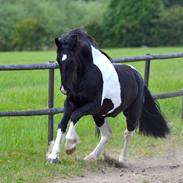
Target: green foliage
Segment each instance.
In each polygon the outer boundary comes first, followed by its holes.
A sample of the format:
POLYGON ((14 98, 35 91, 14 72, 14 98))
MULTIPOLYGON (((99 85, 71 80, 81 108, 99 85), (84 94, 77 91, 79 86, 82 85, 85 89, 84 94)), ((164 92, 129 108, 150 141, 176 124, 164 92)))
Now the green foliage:
POLYGON ((154 30, 154 34, 156 37, 157 38, 153 40, 156 41, 154 44, 157 45, 183 45, 183 36, 182 32, 183 28, 183 7, 177 6, 173 6, 162 13, 162 14, 156 25, 156 27, 154 30))
POLYGON ((163 3, 159 0, 138 0, 140 1, 132 0, 112 0, 105 15, 104 20, 104 43, 102 44, 109 46, 133 46, 146 45, 150 45, 150 41, 149 39, 151 36, 152 30, 155 26, 155 22, 159 19, 160 14, 163 10, 163 3))
POLYGON ((5 3, 1 2, 0 11, 0 40, 1 38, 0 45, 0 50, 7 50, 12 49, 12 43, 11 41, 12 35, 15 29, 15 26, 16 22, 20 20, 23 15, 23 11, 22 11, 19 13, 17 13, 17 9, 20 7, 15 4, 7 3, 5 3))
POLYGON ((37 20, 32 18, 27 18, 17 23, 15 31, 13 38, 14 47, 20 50, 26 49, 27 50, 32 49, 39 50, 47 46, 47 37, 48 35, 46 27, 44 26, 46 22, 46 20, 44 24, 42 19, 37 20))
POLYGON ((183 7, 180 5, 183 5, 182 1, 176 0, 177 1, 165 0, 138 0, 140 1, 130 0, 127 1, 123 0, 112 0, 104 16, 104 19, 102 27, 104 32, 102 45, 110 47, 132 46, 149 46, 172 45, 183 45, 182 31, 183 29, 183 7))
POLYGON ((47 0, 39 0, 41 1, 33 0, 30 1, 18 0, 15 2, 11 0, 7 0, 5 1, 1 0, 0 13, 0 17, 2 17, 0 20, 0 35, 1 39, 0 46, 0 50, 4 50, 19 49, 17 50, 27 49, 25 50, 35 49, 52 48, 54 45, 54 38, 73 28, 79 27, 83 27, 88 26, 94 22, 101 22, 105 8, 108 1, 102 0, 98 1, 70 0, 57 0, 53 1, 47 0))
POLYGON ((99 46, 107 47, 134 46, 140 46, 145 45, 149 46, 166 45, 183 45, 181 32, 182 26, 182 0, 112 0, 56 0, 52 1, 48 0, 30 0, 32 1, 19 0, 15 1, 11 0, 0 0, 0 40, 0 50, 30 50, 49 49, 54 47, 54 38, 57 37, 71 29, 79 27, 85 28, 88 33, 94 37, 99 44, 99 46))
POLYGON ((181 0, 163 0, 166 7, 171 7, 175 5, 179 5, 183 6, 183 1, 181 0))
MULTIPOLYGON (((104 1, 102 0, 100 4, 99 3, 97 4, 93 4, 92 10, 97 8, 98 10, 93 12, 93 17, 92 21, 88 21, 84 26, 84 27, 89 35, 90 35, 95 38, 95 39, 99 46, 101 46, 101 44, 103 41, 103 34, 104 30, 102 29, 105 27, 102 27, 103 19, 103 13, 104 15, 106 8, 107 10, 108 2, 109 1, 104 1), (98 12, 100 12, 100 16, 97 15, 99 15, 98 12)), ((91 11, 90 9, 87 10, 91 11)))

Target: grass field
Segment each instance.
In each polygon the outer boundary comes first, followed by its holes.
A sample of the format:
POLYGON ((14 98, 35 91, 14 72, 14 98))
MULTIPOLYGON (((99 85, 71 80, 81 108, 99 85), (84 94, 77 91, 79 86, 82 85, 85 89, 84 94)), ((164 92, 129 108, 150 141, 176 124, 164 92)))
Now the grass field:
MULTIPOLYGON (((80 137, 80 142, 74 155, 70 156, 66 155, 63 149, 62 154, 62 164, 54 165, 47 164, 45 157, 47 149, 47 116, 41 117, 22 117, 0 118, 0 183, 19 183, 24 182, 29 183, 48 182, 60 178, 76 175, 80 175, 85 171, 90 170, 94 170, 99 166, 103 166, 104 162, 100 161, 89 163, 83 161, 75 160, 78 157, 83 157, 93 149, 99 140, 94 134, 94 130, 95 126, 90 116, 88 116, 81 119, 78 126, 78 133, 80 137)), ((0 111, 47 108, 48 82, 48 71, 43 71, 7 71, 0 72, 0 111)), ((183 125, 180 119, 181 107, 181 97, 163 100, 160 101, 162 111, 166 116, 169 121, 169 124, 172 130, 171 138, 167 140, 154 139, 140 136, 136 133, 130 146, 130 157, 132 158, 139 155, 152 156, 158 153, 161 153, 173 147, 183 147, 183 125)), ((155 93, 180 90, 183 86, 183 58, 166 61, 154 61, 151 65, 150 81, 149 86, 152 92, 155 93)), ((55 60, 55 51, 45 51, 43 52, 0 52, 0 64, 19 64, 44 63, 50 60, 55 60)), ((141 48, 119 49, 109 49, 105 50, 112 58, 116 57, 142 55, 147 53, 156 54, 182 52, 182 47, 172 47, 168 48, 141 48)), ((105 150, 120 151, 122 146, 123 140, 122 135, 126 125, 123 116, 120 115, 114 119, 110 119, 110 124, 113 130, 113 135, 105 150)), ((57 69, 55 80, 55 106, 59 107, 63 106, 64 98, 59 92, 60 82, 59 73, 57 69)), ((132 64, 143 74, 144 66, 143 62, 132 64)), ((55 131, 62 114, 55 115, 55 131)))

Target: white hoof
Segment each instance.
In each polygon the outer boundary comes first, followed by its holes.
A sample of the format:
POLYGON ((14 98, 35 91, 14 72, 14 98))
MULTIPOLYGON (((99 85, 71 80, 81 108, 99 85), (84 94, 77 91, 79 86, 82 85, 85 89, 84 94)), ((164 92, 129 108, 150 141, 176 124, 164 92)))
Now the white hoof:
POLYGON ((129 166, 128 159, 120 158, 119 159, 119 163, 123 165, 125 166, 123 167, 128 167, 129 166))
POLYGON ((48 163, 53 163, 51 164, 55 163, 58 163, 59 161, 59 153, 54 153, 52 152, 54 144, 54 141, 51 141, 49 147, 48 151, 46 155, 46 160, 47 158, 48 163))
POLYGON ((76 149, 76 147, 79 142, 78 136, 77 138, 73 139, 68 139, 67 137, 66 141, 65 148, 67 154, 72 154, 76 149))
POLYGON ((97 156, 93 153, 91 153, 85 157, 84 160, 86 161, 97 160, 98 156, 97 156))
POLYGON ((55 163, 59 163, 59 154, 57 154, 59 153, 55 154, 52 153, 48 155, 47 159, 48 163, 55 164, 55 163))

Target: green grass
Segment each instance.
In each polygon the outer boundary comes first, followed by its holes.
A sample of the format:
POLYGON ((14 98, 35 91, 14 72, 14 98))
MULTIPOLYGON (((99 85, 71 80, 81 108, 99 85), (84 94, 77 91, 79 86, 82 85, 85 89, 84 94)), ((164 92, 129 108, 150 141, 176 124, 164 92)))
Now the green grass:
MULTIPOLYGON (((0 118, 0 183, 9 183, 14 182, 18 183, 25 182, 35 183, 42 182, 48 182, 52 180, 60 179, 75 175, 80 175, 89 170, 95 170, 97 166, 102 166, 105 164, 101 161, 89 163, 78 160, 78 157, 83 157, 93 149, 98 142, 98 138, 94 136, 94 124, 91 117, 85 117, 80 120, 77 131, 80 137, 80 142, 74 155, 68 156, 62 150, 62 164, 54 165, 47 164, 45 157, 47 149, 47 116, 40 117, 22 117, 0 118)), ((0 111, 47 108, 48 82, 48 71, 44 71, 4 71, 0 72, 0 111)), ((168 140, 163 140, 150 138, 146 138, 137 134, 136 133, 130 145, 130 157, 139 156, 152 156, 169 150, 173 148, 183 147, 182 134, 183 136, 183 125, 180 119, 181 107, 181 98, 168 99, 160 101, 162 111, 167 116, 170 125, 172 129, 172 133, 168 140)), ((156 61, 152 62, 151 67, 150 80, 149 85, 152 92, 154 93, 180 90, 183 86, 183 58, 166 61, 156 61)), ((0 52, 0 64, 21 64, 44 63, 50 60, 55 60, 55 51, 45 51, 43 52, 0 52)), ((158 54, 179 52, 183 51, 181 47, 172 47, 168 48, 145 48, 107 49, 106 52, 112 57, 116 57, 142 55, 147 53, 158 54)), ((122 135, 126 125, 123 117, 120 115, 117 117, 109 120, 113 130, 113 135, 106 148, 108 150, 118 152, 121 150, 123 139, 122 135)), ((59 72, 57 69, 55 79, 55 106, 59 107, 63 106, 64 98, 59 91, 60 83, 59 72)), ((132 63, 143 75, 144 67, 143 61, 138 63, 132 63)), ((55 132, 58 122, 63 114, 55 115, 55 132)))

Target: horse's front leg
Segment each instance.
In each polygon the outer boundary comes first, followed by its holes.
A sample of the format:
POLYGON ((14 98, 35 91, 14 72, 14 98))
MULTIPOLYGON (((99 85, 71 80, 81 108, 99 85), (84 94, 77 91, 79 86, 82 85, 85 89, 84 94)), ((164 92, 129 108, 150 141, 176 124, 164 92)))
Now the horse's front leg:
POLYGON ((50 143, 49 152, 47 154, 47 161, 50 163, 58 163, 59 161, 60 149, 60 145, 61 143, 64 139, 65 135, 60 128, 58 128, 57 133, 56 139, 54 143, 54 141, 50 143))
POLYGON ((78 121, 81 117, 85 115, 92 114, 97 109, 100 104, 100 102, 98 99, 97 101, 98 97, 97 99, 92 102, 87 103, 81 107, 76 109, 72 114, 71 117, 71 121, 70 126, 68 132, 66 136, 66 142, 65 146, 66 150, 66 153, 69 154, 73 153, 79 140, 78 141, 78 137, 76 133, 76 126, 78 121))
POLYGON ((110 128, 106 119, 98 118, 98 119, 94 117, 94 119, 96 123, 97 126, 102 125, 99 128, 101 136, 101 137, 100 141, 96 147, 89 155, 84 158, 84 160, 96 160, 100 155, 103 150, 105 145, 108 141, 112 133, 112 132, 110 128), (99 123, 97 123, 97 120, 100 119, 99 123))
POLYGON ((48 162, 51 163, 55 163, 59 162, 60 148, 61 142, 63 142, 65 136, 65 132, 67 127, 68 122, 72 113, 72 108, 69 104, 69 103, 66 98, 64 109, 64 115, 61 121, 58 126, 57 132, 56 139, 51 150, 50 151, 52 152, 48 152, 47 157, 48 162))
POLYGON ((79 142, 79 139, 76 132, 76 124, 74 124, 71 120, 70 124, 69 129, 67 133, 66 138, 65 149, 67 154, 71 154, 75 151, 76 147, 76 146, 79 142))

